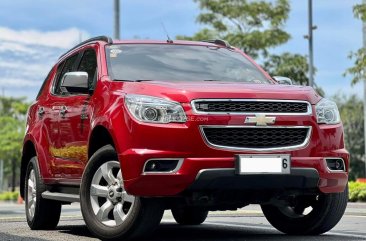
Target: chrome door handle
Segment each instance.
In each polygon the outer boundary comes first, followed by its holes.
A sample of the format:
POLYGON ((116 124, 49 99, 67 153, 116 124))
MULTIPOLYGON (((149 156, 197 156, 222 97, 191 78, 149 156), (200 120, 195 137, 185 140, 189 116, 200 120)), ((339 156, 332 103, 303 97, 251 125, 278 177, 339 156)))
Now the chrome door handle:
POLYGON ((67 112, 67 107, 66 106, 62 106, 60 110, 60 114, 62 117, 66 117, 65 116, 68 111, 67 112))
POLYGON ((38 113, 39 117, 42 117, 45 113, 44 109, 45 108, 41 107, 38 109, 38 113))

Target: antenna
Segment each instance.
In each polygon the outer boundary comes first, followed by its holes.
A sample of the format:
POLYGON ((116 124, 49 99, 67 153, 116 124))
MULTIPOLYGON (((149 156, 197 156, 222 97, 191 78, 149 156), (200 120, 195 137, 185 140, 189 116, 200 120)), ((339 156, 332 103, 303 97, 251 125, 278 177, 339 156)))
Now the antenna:
POLYGON ((161 22, 161 24, 165 33, 167 36, 167 43, 173 43, 173 39, 172 41, 169 35, 168 32, 169 31, 167 31, 163 22, 161 22))

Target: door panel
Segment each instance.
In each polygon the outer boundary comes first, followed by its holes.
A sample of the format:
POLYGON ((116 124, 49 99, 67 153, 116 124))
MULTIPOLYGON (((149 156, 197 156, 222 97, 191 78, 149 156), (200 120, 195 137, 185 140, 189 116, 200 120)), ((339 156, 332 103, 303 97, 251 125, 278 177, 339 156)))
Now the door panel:
POLYGON ((87 162, 87 140, 90 129, 89 114, 89 96, 83 95, 76 96, 64 97, 64 101, 60 107, 59 118, 59 140, 58 153, 60 158, 57 162, 57 165, 61 172, 63 177, 68 178, 81 178, 85 166, 87 162))
POLYGON ((56 162, 57 156, 54 150, 56 150, 59 145, 59 130, 58 126, 59 112, 58 110, 53 108, 53 103, 54 105, 56 100, 51 98, 44 101, 40 102, 38 106, 37 113, 38 122, 42 124, 41 132, 44 132, 39 136, 44 136, 48 144, 45 146, 47 150, 45 150, 47 160, 47 165, 51 173, 51 176, 56 178, 61 177, 61 173, 57 166, 56 162))

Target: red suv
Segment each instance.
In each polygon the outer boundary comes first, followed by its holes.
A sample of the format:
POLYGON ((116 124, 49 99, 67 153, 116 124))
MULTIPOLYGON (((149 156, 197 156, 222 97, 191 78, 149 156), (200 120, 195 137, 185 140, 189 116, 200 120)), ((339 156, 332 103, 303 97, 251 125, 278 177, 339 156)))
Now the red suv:
POLYGON ((25 198, 27 220, 31 229, 51 229, 56 227, 60 217, 61 205, 79 201, 85 222, 93 234, 102 239, 136 238, 153 230, 161 221, 164 210, 170 209, 178 224, 197 225, 205 221, 209 211, 238 209, 250 204, 260 204, 265 216, 274 227, 287 234, 317 235, 328 231, 338 223, 347 207, 349 155, 344 146, 342 125, 336 103, 319 96, 311 87, 280 84, 290 82, 284 78, 273 79, 241 51, 220 40, 196 42, 182 41, 115 41, 103 36, 85 41, 61 56, 46 78, 36 99, 29 109, 21 166, 21 195, 25 198))

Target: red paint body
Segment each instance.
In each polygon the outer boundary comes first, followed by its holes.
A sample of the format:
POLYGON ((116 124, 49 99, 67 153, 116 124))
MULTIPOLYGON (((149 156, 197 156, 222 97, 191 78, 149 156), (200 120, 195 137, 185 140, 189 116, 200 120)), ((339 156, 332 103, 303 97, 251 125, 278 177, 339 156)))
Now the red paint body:
MULTIPOLYGON (((62 58, 59 62, 76 52, 86 48, 94 48, 97 54, 98 68, 98 81, 93 95, 55 96, 50 93, 56 72, 57 63, 46 83, 42 93, 29 109, 25 142, 31 141, 34 145, 37 153, 41 174, 46 184, 79 184, 88 158, 87 153, 90 136, 94 128, 102 126, 108 130, 113 140, 122 167, 126 190, 131 194, 141 196, 171 196, 179 194, 192 184, 200 170, 214 168, 234 168, 234 154, 251 154, 256 152, 217 150, 205 144, 199 130, 199 125, 243 125, 246 115, 201 115, 193 113, 190 102, 194 99, 201 98, 281 99, 288 100, 305 100, 312 104, 313 112, 312 116, 278 116, 274 125, 312 126, 311 140, 306 147, 298 150, 278 153, 291 155, 291 167, 311 167, 317 169, 320 177, 319 188, 323 193, 342 192, 347 184, 348 177, 349 155, 344 146, 342 124, 332 125, 317 124, 314 106, 321 98, 311 88, 302 86, 286 86, 275 84, 220 83, 210 82, 189 82, 171 83, 160 81, 138 82, 117 82, 110 79, 107 68, 104 42, 98 42, 78 48, 62 58), (132 117, 124 105, 125 94, 139 94, 164 98, 181 103, 189 120, 185 123, 155 124, 139 122, 132 117), (158 174, 142 175, 142 170, 146 160, 153 158, 175 157, 184 159, 183 165, 176 174, 158 174), (340 173, 328 171, 324 157, 340 157, 344 159, 348 171, 340 173), (59 113, 62 106, 67 106, 68 111, 62 119, 59 113), (82 121, 80 117, 82 111, 89 117, 82 121), (45 114, 40 118, 38 114, 40 108, 44 109, 45 114), (72 153, 79 158, 62 158, 72 153)), ((207 43, 177 41, 173 44, 210 45, 207 43)), ((123 43, 145 43, 168 44, 165 42, 137 41, 124 41, 123 43)), ((268 154, 275 152, 264 152, 268 154)))

